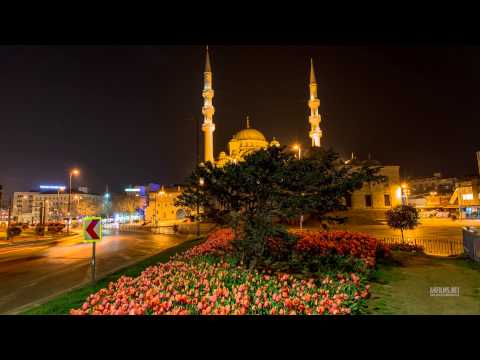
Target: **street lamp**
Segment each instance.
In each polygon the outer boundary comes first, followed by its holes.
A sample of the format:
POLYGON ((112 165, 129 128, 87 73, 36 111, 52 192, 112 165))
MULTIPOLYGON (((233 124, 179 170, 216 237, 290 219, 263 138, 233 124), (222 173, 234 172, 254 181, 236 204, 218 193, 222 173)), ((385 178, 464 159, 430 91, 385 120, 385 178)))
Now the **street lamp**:
POLYGON ((45 223, 48 223, 48 213, 47 208, 49 211, 49 200, 45 200, 44 203, 44 209, 43 211, 44 215, 43 224, 41 225, 45 225, 45 223))
POLYGON ((408 203, 408 196, 407 198, 408 191, 408 187, 406 183, 402 183, 401 187, 402 201, 402 205, 407 205, 408 203))
POLYGON ((71 198, 72 180, 72 176, 75 175, 75 176, 79 175, 79 171, 78 169, 74 169, 70 171, 69 176, 69 187, 68 206, 68 215, 67 230, 67 234, 69 234, 69 230, 71 219, 71 198))
POLYGON ((157 200, 158 192, 154 192, 154 201, 155 199, 154 205, 153 222, 153 227, 156 228, 158 223, 157 216, 157 210, 158 212, 157 205, 157 200))
POLYGON ((61 218, 61 213, 60 206, 61 208, 60 201, 60 191, 64 192, 63 191, 66 189, 63 187, 59 187, 57 190, 57 217, 59 222, 61 218))
MULTIPOLYGON (((200 236, 200 229, 199 212, 199 187, 197 187, 197 207, 196 211, 197 215, 197 237, 200 236)), ((203 177, 200 177, 199 180, 199 186, 202 187, 204 186, 204 181, 203 177)))
POLYGON ((301 157, 301 146, 299 144, 295 144, 293 147, 294 150, 298 151, 298 158, 300 161, 301 157))

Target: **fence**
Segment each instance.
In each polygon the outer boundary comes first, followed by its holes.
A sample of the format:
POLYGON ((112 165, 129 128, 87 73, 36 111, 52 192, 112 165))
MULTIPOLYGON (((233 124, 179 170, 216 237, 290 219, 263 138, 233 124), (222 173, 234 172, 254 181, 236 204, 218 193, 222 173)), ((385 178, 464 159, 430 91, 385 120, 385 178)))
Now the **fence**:
POLYGON ((407 244, 421 246, 426 254, 430 255, 441 256, 454 256, 458 255, 463 254, 464 250, 463 245, 463 241, 460 239, 457 240, 453 239, 444 239, 421 237, 405 237, 404 241, 400 236, 391 236, 389 237, 377 237, 378 240, 383 243, 388 245, 391 244, 407 244))
POLYGON ((151 227, 149 226, 143 226, 139 224, 120 224, 119 223, 118 228, 120 231, 131 232, 149 232, 151 231, 151 227))
POLYGON ((467 256, 475 261, 480 262, 480 232, 478 229, 465 227, 463 230, 464 248, 467 256))

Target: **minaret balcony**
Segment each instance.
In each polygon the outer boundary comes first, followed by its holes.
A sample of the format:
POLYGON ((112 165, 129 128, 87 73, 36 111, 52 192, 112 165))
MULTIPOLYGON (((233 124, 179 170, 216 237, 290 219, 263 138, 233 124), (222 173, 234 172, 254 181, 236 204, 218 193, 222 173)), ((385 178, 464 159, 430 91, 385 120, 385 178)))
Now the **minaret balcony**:
POLYGON ((320 100, 318 99, 310 99, 308 102, 308 106, 312 109, 318 109, 320 106, 320 100))
POLYGON ((202 96, 203 98, 207 98, 212 99, 214 96, 214 90, 212 89, 206 89, 202 91, 202 96))
POLYGON ((313 125, 314 126, 318 126, 321 121, 320 115, 313 115, 309 116, 309 123, 313 125))
POLYGON ((202 114, 207 117, 210 118, 212 118, 215 112, 215 110, 213 106, 207 106, 202 108, 202 114))
POLYGON ((210 132, 208 131, 214 132, 215 130, 215 124, 213 122, 209 122, 205 123, 205 121, 202 125, 202 131, 205 132, 210 132))

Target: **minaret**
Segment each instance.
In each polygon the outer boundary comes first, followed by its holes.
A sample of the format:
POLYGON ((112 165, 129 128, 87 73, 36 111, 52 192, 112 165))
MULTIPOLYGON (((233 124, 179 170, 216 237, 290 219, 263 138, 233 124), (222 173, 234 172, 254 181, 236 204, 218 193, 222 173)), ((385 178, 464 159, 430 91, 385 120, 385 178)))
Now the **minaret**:
POLYGON ((213 133, 215 129, 215 125, 213 122, 213 117, 215 110, 212 103, 212 100, 214 96, 214 91, 212 87, 212 74, 211 70, 209 54, 207 45, 206 52, 206 59, 204 75, 204 88, 202 94, 204 100, 204 104, 202 109, 202 113, 204 116, 204 121, 202 125, 202 130, 204 133, 204 160, 205 162, 209 161, 214 163, 213 146, 213 133))
POLYGON ((308 103, 311 113, 309 117, 309 122, 311 125, 311 129, 309 135, 312 140, 312 147, 320 147, 320 140, 322 136, 322 132, 319 126, 321 118, 318 112, 318 109, 320 105, 320 101, 317 97, 317 86, 313 62, 313 59, 311 59, 310 78, 310 82, 309 86, 310 90, 310 98, 308 103))

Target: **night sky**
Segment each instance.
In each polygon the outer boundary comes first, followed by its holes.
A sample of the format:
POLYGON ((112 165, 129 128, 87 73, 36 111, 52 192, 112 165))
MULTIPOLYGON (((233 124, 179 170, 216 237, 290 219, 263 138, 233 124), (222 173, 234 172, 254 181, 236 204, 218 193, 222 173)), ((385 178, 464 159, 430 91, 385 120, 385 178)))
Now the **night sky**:
MULTIPOLYGON (((353 151, 361 158, 371 157, 387 164, 401 165, 402 176, 424 176, 439 171, 446 175, 460 176, 477 173, 475 151, 480 150, 479 129, 480 47, 428 46, 210 46, 213 78, 216 130, 214 134, 215 156, 222 150, 227 150, 227 143, 233 134, 245 126, 245 116, 250 115, 252 127, 262 131, 269 141, 274 135, 283 145, 298 142, 308 146, 308 92, 309 58, 313 57, 315 63, 323 131, 322 146, 331 147, 347 157, 353 151)), ((201 122, 204 52, 203 46, 182 46, 90 47, 2 46, 0 50, 0 146, 1 162, 0 181, 6 192, 28 190, 42 184, 66 184, 68 170, 75 166, 83 172, 75 184, 89 186, 93 191, 102 192, 107 184, 114 191, 119 191, 129 184, 142 184, 152 181, 167 184, 182 182, 195 163, 195 119, 201 122)))

